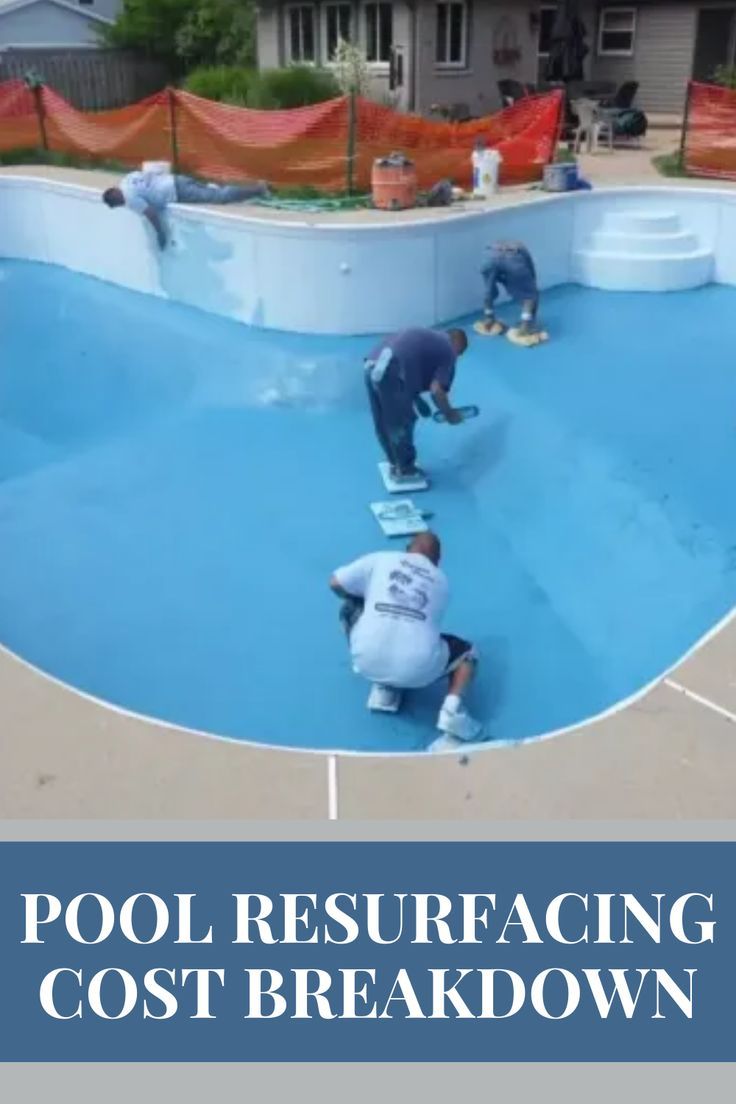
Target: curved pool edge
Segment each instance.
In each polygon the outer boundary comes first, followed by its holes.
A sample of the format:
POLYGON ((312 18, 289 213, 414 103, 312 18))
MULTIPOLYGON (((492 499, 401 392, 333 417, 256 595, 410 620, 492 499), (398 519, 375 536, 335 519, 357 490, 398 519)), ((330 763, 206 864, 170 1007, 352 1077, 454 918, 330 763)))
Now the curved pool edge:
POLYGON ((219 209, 179 206, 170 208, 174 248, 160 255, 140 217, 124 210, 109 212, 100 201, 100 186, 112 178, 100 177, 97 185, 28 172, 0 173, 0 257, 53 263, 131 290, 179 302, 262 329, 304 334, 363 335, 394 331, 408 324, 437 325, 475 313, 479 306, 479 270, 483 244, 495 237, 525 238, 532 244, 541 290, 572 282, 584 282, 576 253, 609 207, 634 209, 664 202, 713 254, 713 280, 736 286, 736 259, 728 244, 736 235, 736 193, 726 187, 663 184, 619 185, 572 193, 548 194, 538 191, 503 193, 492 203, 417 217, 377 216, 374 211, 337 219, 334 214, 288 217, 293 213, 256 212, 253 207, 219 209), (554 215, 554 234, 547 232, 551 211, 554 215))
POLYGON ((493 741, 465 753, 387 752, 378 753, 289 748, 224 737, 135 714, 79 691, 0 646, 0 682, 6 738, 0 782, 0 811, 5 817, 257 819, 529 819, 707 819, 736 816, 736 797, 731 781, 736 774, 736 713, 728 709, 727 694, 720 703, 692 686, 688 667, 695 660, 708 670, 711 649, 731 655, 736 645, 736 608, 655 680, 593 718, 516 743, 493 741))
MULTIPOLYGON (((0 691, 3 695, 4 767, 0 781, 0 809, 6 816, 241 817, 307 819, 466 818, 653 817, 695 818, 736 815, 736 799, 727 781, 736 772, 736 699, 728 708, 729 681, 710 696, 688 683, 690 663, 736 635, 732 612, 691 647, 680 660, 633 695, 576 724, 517 742, 494 741, 466 755, 387 752, 314 751, 236 740, 141 716, 87 695, 0 647, 0 691), (689 690, 715 705, 715 710, 686 696, 689 690), (673 672, 682 672, 679 688, 667 683, 673 672)), ((238 275, 254 243, 248 233, 253 227, 304 248, 316 239, 362 239, 360 244, 398 238, 429 240, 432 257, 441 238, 458 265, 478 246, 478 220, 496 220, 495 227, 520 226, 519 213, 556 209, 548 205, 565 204, 567 229, 555 255, 543 257, 543 286, 568 280, 572 211, 619 196, 676 195, 694 212, 718 199, 736 231, 736 195, 733 190, 644 185, 563 196, 524 197, 497 210, 466 212, 453 218, 357 227, 349 223, 290 223, 221 212, 182 209, 175 214, 184 223, 235 231, 240 241, 228 280, 238 275)), ((40 219, 24 202, 0 230, 0 257, 9 234, 19 243, 37 235, 37 258, 119 284, 113 261, 135 235, 129 287, 152 295, 167 293, 151 281, 158 267, 139 220, 118 219, 101 209, 96 188, 47 180, 39 176, 0 176, 0 195, 4 184, 42 183, 44 192, 94 202, 94 223, 81 241, 72 219, 54 220, 44 204, 40 219), (50 230, 61 255, 52 258, 50 230), (104 233, 95 233, 96 218, 104 219, 104 233)), ((471 292, 476 302, 475 267, 452 289, 437 290, 435 266, 430 266, 415 317, 421 322, 430 301, 435 315, 471 292)), ((717 274, 720 282, 736 284, 736 258, 723 256, 717 274)), ((250 314, 220 310, 215 296, 204 309, 254 323, 250 314)), ((201 293, 195 280, 177 301, 189 302, 201 293)), ((339 325, 353 326, 356 315, 348 313, 339 325)), ((265 309, 257 324, 274 323, 265 309)), ((199 246, 192 246, 192 261, 200 262, 199 246)), ((407 301, 399 296, 398 310, 407 311, 407 301)), ((720 212, 708 232, 716 234, 720 212)), ((281 256, 275 263, 293 271, 281 256)))

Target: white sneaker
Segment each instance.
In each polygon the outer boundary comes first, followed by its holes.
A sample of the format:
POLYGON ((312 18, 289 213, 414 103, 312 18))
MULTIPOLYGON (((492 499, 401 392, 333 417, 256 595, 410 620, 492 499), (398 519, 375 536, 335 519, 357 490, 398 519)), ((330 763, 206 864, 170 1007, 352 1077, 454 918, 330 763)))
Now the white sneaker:
POLYGON ((400 707, 402 698, 401 691, 383 684, 373 683, 367 702, 367 708, 372 711, 391 713, 397 713, 400 707))
POLYGON ((412 483, 426 479, 426 474, 421 468, 417 467, 403 471, 393 465, 390 469, 391 479, 396 483, 412 483))
POLYGON ((465 747, 465 742, 456 738, 446 733, 442 732, 426 747, 426 752, 436 754, 440 753, 461 751, 465 747))
POLYGON ((483 728, 482 724, 476 720, 461 706, 455 710, 448 708, 444 702, 437 719, 437 728, 442 732, 464 742, 477 740, 481 735, 483 728))

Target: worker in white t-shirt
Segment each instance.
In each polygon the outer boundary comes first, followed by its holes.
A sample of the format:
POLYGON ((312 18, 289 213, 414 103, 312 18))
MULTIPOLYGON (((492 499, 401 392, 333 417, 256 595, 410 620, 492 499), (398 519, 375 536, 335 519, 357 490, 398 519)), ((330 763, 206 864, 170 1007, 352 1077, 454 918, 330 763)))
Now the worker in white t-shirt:
POLYGON ((117 187, 107 189, 101 198, 110 209, 125 206, 147 218, 155 231, 160 248, 164 249, 168 241, 162 215, 169 203, 210 204, 227 204, 241 202, 258 197, 265 198, 270 194, 267 184, 261 181, 245 185, 225 185, 198 182, 190 177, 166 172, 136 171, 125 175, 117 187))
POLYGON ((449 689, 439 713, 437 726, 442 732, 461 740, 476 740, 483 728, 463 707, 462 697, 474 675, 477 658, 473 645, 463 639, 439 632, 448 597, 448 581, 438 566, 441 552, 439 539, 432 532, 423 532, 414 537, 405 552, 381 552, 365 556, 336 570, 330 581, 331 588, 343 601, 341 620, 348 635, 354 671, 374 683, 368 701, 368 709, 395 713, 400 706, 402 690, 425 688, 446 675, 449 679, 449 689))

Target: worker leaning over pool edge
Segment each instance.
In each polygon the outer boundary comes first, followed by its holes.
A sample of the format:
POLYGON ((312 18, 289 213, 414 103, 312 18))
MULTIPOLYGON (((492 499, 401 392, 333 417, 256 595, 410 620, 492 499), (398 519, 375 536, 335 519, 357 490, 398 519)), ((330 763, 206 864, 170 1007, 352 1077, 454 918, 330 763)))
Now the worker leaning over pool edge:
POLYGON ((495 307, 501 287, 505 290, 511 299, 521 303, 521 318, 518 326, 508 330, 508 337, 519 344, 532 345, 546 340, 547 335, 538 329, 536 323, 539 301, 539 292, 535 266, 529 251, 522 243, 510 241, 498 241, 487 247, 481 271, 485 287, 483 320, 475 328, 486 336, 497 336, 507 333, 507 328, 496 316, 495 307))
POLYGON ((168 238, 163 218, 167 206, 171 203, 223 205, 242 202, 255 198, 265 198, 271 193, 268 186, 263 180, 244 185, 226 185, 199 182, 188 176, 168 172, 134 171, 123 177, 118 186, 105 190, 102 196, 103 202, 111 209, 125 206, 146 218, 153 228, 160 248, 165 249, 168 238))
POLYGON ((416 479, 424 473, 417 467, 414 431, 418 413, 424 418, 431 414, 431 408, 422 397, 422 392, 429 392, 437 408, 445 417, 448 424, 457 425, 463 421, 463 415, 450 404, 449 393, 454 380, 457 359, 467 348, 467 336, 462 329, 453 328, 446 332, 415 327, 393 335, 376 346, 365 361, 365 378, 376 435, 391 467, 391 475, 396 481, 416 479))

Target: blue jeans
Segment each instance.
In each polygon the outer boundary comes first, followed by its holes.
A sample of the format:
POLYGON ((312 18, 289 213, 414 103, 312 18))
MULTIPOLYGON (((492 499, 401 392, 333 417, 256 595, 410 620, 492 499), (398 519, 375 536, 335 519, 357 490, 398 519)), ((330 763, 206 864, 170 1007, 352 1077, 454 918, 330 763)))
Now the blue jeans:
POLYGON ((407 389, 398 363, 393 359, 380 380, 376 383, 371 377, 372 366, 369 361, 366 365, 365 379, 376 435, 387 459, 392 467, 402 472, 410 471, 415 467, 416 453, 413 440, 416 417, 414 409, 414 395, 407 389))
POLYGON ((200 183, 187 176, 177 175, 175 179, 177 200, 182 203, 196 204, 198 203, 225 204, 241 202, 254 197, 264 195, 266 191, 265 185, 261 181, 242 186, 234 185, 221 185, 213 183, 200 183))
POLYGON ((485 285, 484 310, 487 319, 493 319, 495 303, 498 297, 500 287, 504 288, 511 298, 522 303, 522 322, 533 322, 536 317, 539 296, 535 268, 528 250, 522 244, 506 243, 498 243, 489 247, 481 271, 485 285))

